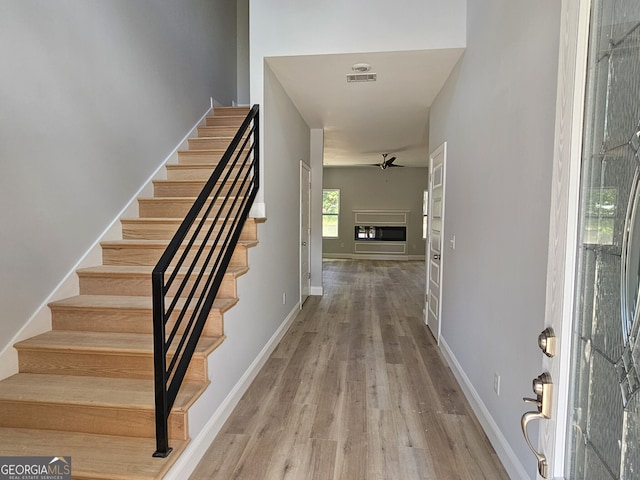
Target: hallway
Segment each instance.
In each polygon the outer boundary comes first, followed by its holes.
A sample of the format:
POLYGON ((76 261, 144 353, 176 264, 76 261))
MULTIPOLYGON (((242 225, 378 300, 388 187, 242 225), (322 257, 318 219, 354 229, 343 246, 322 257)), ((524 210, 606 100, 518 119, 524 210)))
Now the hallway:
POLYGON ((406 480, 421 479, 450 480, 508 479, 507 475, 481 429, 450 370, 439 353, 432 336, 423 324, 424 262, 324 260, 324 297, 310 297, 288 332, 244 396, 192 475, 192 479, 302 479, 368 480, 383 479, 406 480))

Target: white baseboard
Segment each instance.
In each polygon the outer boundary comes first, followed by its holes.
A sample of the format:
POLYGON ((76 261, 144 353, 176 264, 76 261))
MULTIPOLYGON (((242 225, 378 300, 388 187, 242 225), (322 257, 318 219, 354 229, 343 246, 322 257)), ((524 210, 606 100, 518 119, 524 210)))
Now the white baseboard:
POLYGON ((455 377, 461 386, 464 393, 486 434, 511 479, 527 479, 531 478, 528 472, 520 462, 477 392, 451 350, 445 340, 441 337, 439 345, 444 356, 455 377))
POLYGON ((102 252, 100 243, 104 241, 122 239, 121 218, 138 216, 138 204, 137 199, 142 196, 152 196, 153 189, 152 181, 166 176, 163 169, 165 165, 177 159, 178 150, 185 148, 189 139, 198 126, 203 125, 212 107, 208 107, 206 111, 188 133, 158 167, 136 193, 132 196, 127 204, 110 223, 99 237, 66 274, 60 282, 36 310, 19 331, 4 347, 0 352, 0 380, 8 377, 18 372, 18 355, 13 345, 18 342, 51 330, 51 314, 48 304, 58 300, 79 294, 79 282, 75 272, 79 269, 97 265, 102 263, 102 252))
POLYGON ((323 294, 323 287, 321 286, 311 286, 310 291, 310 295, 315 296, 322 296, 323 294))
POLYGON ((248 388, 289 329, 299 311, 299 304, 296 304, 267 343, 260 352, 197 436, 189 444, 184 452, 165 476, 163 480, 181 480, 189 477, 194 470, 248 388))
POLYGON ((263 202, 259 202, 255 201, 252 206, 250 210, 250 216, 254 218, 266 218, 266 204, 263 202))

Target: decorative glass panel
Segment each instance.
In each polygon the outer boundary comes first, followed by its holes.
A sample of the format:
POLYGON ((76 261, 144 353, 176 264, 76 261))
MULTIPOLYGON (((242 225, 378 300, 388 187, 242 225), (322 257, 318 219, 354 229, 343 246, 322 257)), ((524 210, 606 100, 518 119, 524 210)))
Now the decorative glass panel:
POLYGON ((640 3, 636 0, 592 0, 592 7, 582 163, 581 198, 581 218, 575 318, 572 342, 572 374, 566 479, 640 479, 640 349, 636 340, 640 331, 640 311, 638 307, 640 283, 640 3))

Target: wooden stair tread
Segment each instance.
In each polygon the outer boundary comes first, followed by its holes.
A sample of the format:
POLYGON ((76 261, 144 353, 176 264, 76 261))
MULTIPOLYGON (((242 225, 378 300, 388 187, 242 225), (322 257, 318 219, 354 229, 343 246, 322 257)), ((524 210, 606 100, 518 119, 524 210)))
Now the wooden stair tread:
MULTIPOLYGON (((217 135, 213 136, 210 135, 206 136, 197 136, 199 137, 188 139, 191 140, 214 140, 212 139, 219 140, 226 140, 230 141, 234 139, 234 135, 217 135)), ((207 127, 210 128, 217 128, 215 127, 207 127)))
MULTIPOLYGON (((197 197, 172 197, 166 196, 168 197, 142 197, 138 198, 138 202, 160 202, 164 203, 171 202, 187 202, 192 205, 197 197)), ((233 199, 237 197, 234 196, 229 196, 227 197, 223 197, 216 199, 216 203, 220 203, 224 201, 225 198, 233 199)))
MULTIPOLYGON (((176 164, 167 164, 166 167, 169 170, 194 169, 200 169, 212 171, 217 167, 218 163, 207 163, 187 164, 183 164, 180 163, 176 164)), ((218 150, 206 150, 198 150, 196 151, 192 150, 186 151, 194 154, 198 154, 209 153, 214 154, 218 150)))
MULTIPOLYGON (((159 180, 153 180, 153 184, 177 184, 182 185, 186 184, 193 185, 202 185, 206 184, 208 180, 204 179, 161 179, 159 180)), ((222 183, 220 180, 218 183, 222 183)))
MULTIPOLYGON (((84 276, 102 276, 107 275, 115 277, 144 276, 150 276, 155 266, 147 265, 100 265, 97 266, 78 269, 77 274, 84 276)), ((248 271, 248 267, 234 266, 229 266, 226 271, 225 275, 231 275, 235 277, 241 276, 248 271)), ((182 267, 179 272, 178 276, 186 275, 188 267, 182 267)), ((200 268, 196 267, 192 274, 199 274, 200 268)))
MULTIPOLYGON (((176 223, 180 224, 185 219, 178 217, 131 217, 129 218, 123 218, 121 221, 125 223, 149 223, 153 224, 164 223, 176 223)), ((253 217, 246 218, 246 222, 264 223, 267 218, 253 217)), ((229 221, 235 220, 235 217, 226 217, 229 221)))
POLYGON ((128 437, 71 432, 0 427, 0 443, 3 455, 28 456, 50 456, 54 450, 60 456, 72 456, 72 474, 74 479, 84 480, 88 479, 103 480, 116 478, 122 480, 150 480, 162 478, 184 450, 189 441, 175 439, 171 441, 173 452, 167 458, 156 458, 151 456, 156 447, 154 438, 128 437))
MULTIPOLYGON (((114 240, 101 242, 101 246, 106 247, 111 247, 126 246, 130 248, 162 247, 168 245, 169 240, 157 240, 135 239, 128 239, 126 240, 114 240)), ((238 246, 251 247, 258 244, 258 240, 238 240, 238 246)), ((194 246, 200 246, 202 242, 194 242, 194 246)))
MULTIPOLYGON (((180 158, 181 156, 187 157, 191 155, 195 156, 208 155, 213 155, 222 157, 226 153, 226 149, 213 149, 201 149, 195 150, 181 149, 177 152, 180 158)), ((166 167, 173 167, 181 165, 181 162, 176 164, 167 164, 166 167)), ((213 163, 208 166, 217 165, 217 163, 213 163)), ((205 165, 204 163, 199 165, 205 165)))
MULTIPOLYGON (((54 308, 97 309, 109 309, 120 310, 124 309, 131 310, 131 309, 148 311, 152 310, 152 299, 148 296, 122 296, 100 295, 78 295, 49 303, 50 307, 54 308)), ((212 309, 223 311, 227 310, 237 303, 237 299, 233 298, 215 298, 212 309)), ((184 300, 179 300, 177 304, 178 310, 184 306, 184 300)), ((168 303, 172 299, 167 299, 168 303)))
MULTIPOLYGON (((18 373, 0 382, 0 406, 3 402, 12 401, 20 401, 30 403, 81 405, 96 407, 126 409, 141 409, 154 410, 154 380, 118 378, 43 374, 29 373, 18 373)), ((173 411, 185 411, 201 393, 206 385, 200 382, 189 382, 185 381, 182 385, 174 404, 173 411)))
MULTIPOLYGON (((153 335, 138 333, 99 332, 52 330, 17 343, 13 346, 19 351, 24 350, 72 351, 79 352, 112 353, 116 355, 126 354, 153 355, 153 335)), ((222 341, 224 337, 203 337, 199 339, 194 355, 202 357, 212 352, 222 341)))

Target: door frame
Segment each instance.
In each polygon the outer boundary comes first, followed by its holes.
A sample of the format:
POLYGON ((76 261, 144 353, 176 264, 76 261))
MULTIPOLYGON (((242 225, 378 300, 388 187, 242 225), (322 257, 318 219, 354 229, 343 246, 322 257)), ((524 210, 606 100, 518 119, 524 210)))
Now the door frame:
POLYGON ((555 130, 547 269, 545 316, 543 328, 550 326, 554 328, 557 339, 557 354, 552 358, 543 358, 542 369, 550 373, 554 384, 551 419, 540 421, 538 441, 538 450, 548 458, 549 470, 548 478, 563 479, 564 475, 571 359, 571 334, 573 323, 578 226, 583 120, 585 98, 590 5, 591 0, 562 0, 555 130))
POLYGON ((425 265, 426 271, 425 298, 425 323, 433 334, 437 344, 440 345, 440 340, 442 328, 442 319, 443 269, 444 260, 443 255, 443 249, 445 229, 445 209, 446 187, 447 141, 445 141, 429 154, 428 202, 427 203, 427 230, 426 253, 425 265), (428 324, 429 312, 430 274, 430 262, 432 257, 431 238, 431 224, 433 217, 432 213, 433 201, 433 158, 440 154, 443 156, 442 167, 442 206, 441 217, 442 221, 440 235, 440 247, 439 282, 438 310, 437 314, 438 318, 438 323, 437 332, 434 332, 428 324))
POLYGON ((311 280, 310 276, 311 260, 311 167, 302 160, 300 160, 300 193, 299 230, 300 234, 299 243, 299 283, 300 287, 299 298, 299 308, 302 309, 304 303, 310 294, 311 290, 311 280), (309 271, 303 273, 303 256, 306 247, 307 267, 309 271), (303 196, 306 191, 307 205, 306 212, 303 206, 303 196), (306 213, 307 226, 306 233, 303 226, 304 224, 303 218, 306 213), (306 279, 304 278, 305 273, 308 274, 306 279))

